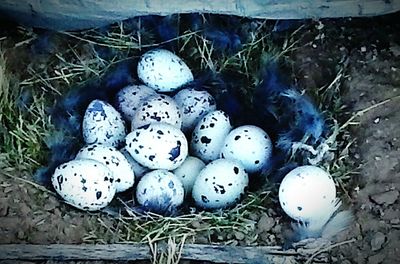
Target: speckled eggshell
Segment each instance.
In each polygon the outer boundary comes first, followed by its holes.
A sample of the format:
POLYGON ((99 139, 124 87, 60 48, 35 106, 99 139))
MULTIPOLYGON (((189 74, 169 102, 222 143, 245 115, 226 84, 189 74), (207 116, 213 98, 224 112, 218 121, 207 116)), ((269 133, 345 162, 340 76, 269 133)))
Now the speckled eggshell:
POLYGON ((92 211, 100 210, 109 204, 115 195, 116 190, 113 181, 113 174, 106 166, 99 162, 94 160, 72 160, 57 167, 51 178, 52 185, 57 193, 69 204, 75 207, 83 210, 92 211))
POLYGON ((174 209, 182 204, 184 199, 184 190, 183 185, 179 178, 172 173, 166 170, 154 170, 144 175, 139 182, 136 189, 136 197, 139 204, 143 206, 148 210, 157 213, 163 213, 174 209))
POLYGON ((324 216, 331 214, 332 210, 336 202, 336 189, 335 184, 331 176, 324 170, 318 167, 306 165, 295 168, 286 175, 280 185, 279 192, 279 199, 281 206, 287 215, 296 220, 306 222, 311 222, 316 219, 320 219, 327 218, 324 216))
POLYGON ((202 170, 201 170, 194 183, 192 191, 192 196, 197 206, 206 209, 219 209, 229 207, 239 202, 247 190, 248 182, 248 176, 241 164, 239 162, 225 159, 219 159, 210 163, 202 170))
POLYGON ((272 151, 272 143, 267 133, 259 127, 251 125, 244 125, 246 126, 241 126, 234 129, 228 134, 224 141, 221 151, 221 158, 234 159, 240 161, 248 173, 257 173, 267 166, 271 159, 272 151))
POLYGON ((119 150, 123 154, 130 164, 134 172, 135 178, 135 182, 140 180, 141 177, 145 174, 150 171, 150 169, 139 164, 129 153, 126 149, 125 147, 119 150))
POLYGON ((188 155, 188 144, 185 136, 178 128, 166 123, 152 123, 137 129, 128 134, 126 138, 126 149, 135 160, 142 165, 151 169, 159 169, 174 170, 182 164, 188 155))
POLYGON ((186 195, 190 194, 195 180, 199 173, 205 166, 204 162, 197 158, 196 157, 188 156, 183 163, 183 164, 173 171, 174 174, 181 179, 182 182, 185 190, 185 195, 186 195))
POLYGON ((90 159, 98 161, 107 167, 113 172, 114 180, 114 184, 116 188, 116 192, 122 192, 132 187, 135 181, 135 177, 133 169, 131 165, 122 153, 113 147, 108 147, 103 145, 97 144, 88 145, 80 149, 76 156, 76 159, 90 159))
POLYGON ((83 138, 86 144, 93 144, 97 143, 109 146, 117 147, 121 145, 126 135, 125 124, 122 118, 120 113, 114 109, 111 105, 106 102, 99 100, 93 100, 89 105, 86 110, 84 115, 82 127, 83 133, 83 138))
POLYGON ((132 120, 132 125, 131 123, 132 130, 148 124, 150 123, 161 122, 170 124, 180 129, 182 124, 182 117, 180 109, 174 100, 170 97, 166 95, 158 95, 149 96, 142 104, 140 104, 132 120))
POLYGON ((173 97, 177 104, 180 108, 182 112, 182 129, 184 132, 191 131, 200 120, 204 116, 209 113, 216 110, 216 103, 214 97, 206 91, 197 90, 192 88, 187 88, 180 91, 173 97))
POLYGON ((126 120, 131 122, 136 111, 139 105, 150 96, 157 94, 153 89, 148 87, 144 85, 130 85, 125 87, 118 92, 116 96, 116 104, 118 109, 126 120))
POLYGON ((191 71, 181 58, 180 58, 170 51, 163 49, 154 49, 143 54, 139 61, 137 68, 138 77, 143 83, 159 92, 170 92, 175 90, 192 81, 193 81, 193 75, 191 71))
POLYGON ((192 155, 198 157, 206 163, 219 158, 221 149, 223 145, 225 138, 232 129, 228 115, 224 112, 220 110, 216 110, 208 114, 201 119, 196 126, 193 131, 190 146, 192 155))

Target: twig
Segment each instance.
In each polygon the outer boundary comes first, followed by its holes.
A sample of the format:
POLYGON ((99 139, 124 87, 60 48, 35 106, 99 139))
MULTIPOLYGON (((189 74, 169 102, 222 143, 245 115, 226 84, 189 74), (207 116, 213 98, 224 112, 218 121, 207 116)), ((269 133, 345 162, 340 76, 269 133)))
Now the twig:
POLYGON ((400 99, 400 95, 393 97, 377 103, 366 108, 357 112, 350 118, 340 127, 339 128, 340 131, 344 129, 354 121, 357 117, 361 117, 362 116, 369 111, 374 109, 385 104, 397 99, 400 99))
POLYGON ((332 249, 343 245, 352 243, 356 241, 356 240, 357 239, 353 238, 352 239, 345 241, 334 244, 322 249, 317 251, 311 255, 309 259, 304 263, 306 264, 310 264, 313 259, 320 254, 324 252, 326 252, 332 249))
POLYGON ((47 189, 43 186, 28 180, 18 177, 12 175, 7 172, 2 171, 0 175, 3 175, 13 179, 18 180, 22 182, 26 183, 38 189, 54 196, 56 196, 57 195, 53 192, 47 189))

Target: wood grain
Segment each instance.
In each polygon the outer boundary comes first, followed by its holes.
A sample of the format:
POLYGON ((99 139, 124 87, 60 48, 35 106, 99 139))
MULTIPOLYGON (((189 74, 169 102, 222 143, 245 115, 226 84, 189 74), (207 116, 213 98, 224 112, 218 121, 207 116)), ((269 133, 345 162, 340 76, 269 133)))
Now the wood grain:
POLYGON ((72 1, 52 0, 1 0, 0 5, 0 16, 10 18, 20 23, 33 26, 61 30, 81 29, 91 27, 102 26, 114 22, 132 17, 144 15, 167 15, 179 13, 195 13, 193 12, 235 15, 246 17, 273 19, 290 19, 346 17, 373 16, 395 12, 400 10, 400 0, 324 0, 308 0, 304 1, 298 0, 222 0, 218 1, 206 0, 188 0, 184 1, 172 0, 116 0, 112 1, 106 0, 76 0, 72 1))
MULTIPOLYGON (((78 261, 96 261, 100 260, 107 261, 123 261, 146 260, 150 259, 151 255, 149 246, 141 244, 120 244, 98 245, 69 245, 63 244, 43 245, 21 244, 8 244, 4 245, 0 245, 0 260, 52 260, 67 261, 71 260, 78 261)), ((280 250, 275 247, 243 247, 211 245, 188 244, 183 246, 182 255, 182 259, 191 260, 210 261, 216 263, 275 263, 279 264, 296 263, 293 252, 289 253, 280 250)), ((166 250, 166 244, 157 246, 159 252, 166 250)))

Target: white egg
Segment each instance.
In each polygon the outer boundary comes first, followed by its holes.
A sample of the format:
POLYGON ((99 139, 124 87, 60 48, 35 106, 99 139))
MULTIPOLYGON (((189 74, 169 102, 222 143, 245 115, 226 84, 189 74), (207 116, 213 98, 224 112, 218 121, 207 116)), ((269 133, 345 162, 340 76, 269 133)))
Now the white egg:
POLYGON ((179 178, 172 173, 165 170, 154 170, 144 175, 139 182, 136 189, 136 197, 139 204, 143 206, 148 210, 157 213, 164 213, 170 211, 179 206, 183 203, 184 197, 184 190, 183 185, 179 178))
POLYGON ((280 185, 279 192, 279 198, 280 204, 286 214, 297 221, 308 222, 312 222, 315 220, 329 218, 333 212, 332 209, 336 204, 336 191, 335 184, 331 176, 323 169, 313 166, 307 166, 298 167, 289 172, 284 178, 280 185))
POLYGON ((170 124, 180 129, 182 124, 182 118, 181 111, 177 104, 171 97, 164 95, 158 95, 149 96, 142 104, 140 104, 132 120, 132 125, 131 123, 132 130, 148 124, 150 123, 161 122, 170 124))
POLYGON ((173 97, 177 104, 180 108, 182 112, 182 130, 186 132, 192 130, 196 124, 200 121, 202 117, 211 112, 216 110, 216 103, 214 97, 206 91, 202 91, 191 88, 187 88, 180 91, 173 97))
POLYGON ((197 206, 207 209, 217 209, 229 207, 239 202, 247 190, 248 182, 248 176, 241 164, 237 161, 221 159, 210 162, 203 170, 201 170, 194 183, 192 191, 192 196, 197 206))
POLYGON ((188 156, 183 163, 183 164, 173 171, 174 174, 181 179, 182 182, 185 190, 186 195, 190 194, 195 180, 201 170, 205 167, 205 163, 196 157, 188 156))
POLYGON ((57 167, 51 178, 52 185, 57 193, 69 204, 82 210, 93 211, 101 209, 108 205, 114 197, 116 190, 113 181, 113 173, 104 165, 98 161, 90 160, 72 160, 57 167))
POLYGON ((170 51, 163 49, 154 49, 143 54, 139 61, 137 68, 138 77, 143 83, 157 91, 162 92, 170 92, 175 90, 192 81, 193 81, 193 74, 183 60, 170 51))
POLYGON ((191 150, 192 154, 207 163, 218 158, 219 158, 221 149, 223 145, 225 138, 232 129, 228 115, 221 110, 217 110, 209 113, 200 120, 194 129, 192 134, 191 143, 191 150))
POLYGON ((114 180, 114 184, 116 188, 116 192, 122 192, 132 187, 134 183, 135 179, 133 168, 123 154, 114 147, 108 147, 103 145, 97 144, 91 144, 93 145, 88 145, 80 149, 80 150, 76 156, 76 159, 90 159, 95 160, 101 163, 107 167, 113 172, 114 180))
POLYGON ((125 87, 118 92, 116 96, 116 104, 119 110, 127 121, 131 121, 139 105, 150 96, 157 94, 153 89, 148 87, 144 85, 130 85, 125 87))
POLYGON ((93 144, 97 143, 109 146, 118 147, 123 142, 126 135, 125 124, 119 112, 116 111, 111 105, 106 102, 99 100, 93 100, 89 105, 86 110, 83 120, 82 131, 83 129, 83 138, 86 144, 93 144))
POLYGON ((241 126, 234 129, 228 134, 224 141, 221 151, 221 158, 234 159, 240 161, 248 173, 254 173, 259 172, 269 164, 272 153, 272 143, 267 133, 260 128, 252 125, 244 125, 246 126, 241 126))
POLYGON ((188 144, 185 136, 178 128, 166 123, 152 123, 137 129, 128 134, 126 138, 126 149, 129 153, 138 163, 151 169, 161 169, 172 170, 178 168, 184 161, 188 154, 188 144))
POLYGON ((135 181, 137 181, 145 174, 150 171, 150 169, 139 164, 129 153, 126 149, 126 147, 125 147, 120 150, 120 151, 125 157, 131 166, 133 170, 135 177, 135 181))

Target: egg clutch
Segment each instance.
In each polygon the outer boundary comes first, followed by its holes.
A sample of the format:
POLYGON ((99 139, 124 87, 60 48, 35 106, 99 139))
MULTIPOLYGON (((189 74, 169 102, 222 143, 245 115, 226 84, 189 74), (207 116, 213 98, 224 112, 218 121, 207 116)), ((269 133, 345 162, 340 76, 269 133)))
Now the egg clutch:
MULTIPOLYGON (((194 80, 192 73, 183 60, 170 51, 163 49, 155 49, 144 53, 137 64, 137 75, 142 83, 125 87, 116 94, 115 108, 107 102, 100 100, 91 101, 84 114, 82 126, 82 135, 85 143, 74 159, 58 166, 51 177, 51 183, 58 194, 69 204, 80 209, 90 211, 100 210, 109 204, 117 193, 133 190, 136 202, 146 210, 161 213, 182 206, 185 201, 192 200, 197 208, 210 210, 228 208, 240 202, 248 188, 249 178, 261 173, 271 162, 273 145, 269 136, 262 128, 252 125, 244 125, 233 127, 228 114, 219 109, 213 96, 208 91, 185 87, 194 80)), ((309 221, 326 217, 337 204, 335 185, 330 175, 321 169, 313 166, 301 166, 290 172, 281 183, 279 197, 282 208, 291 218, 302 221, 309 221)))

